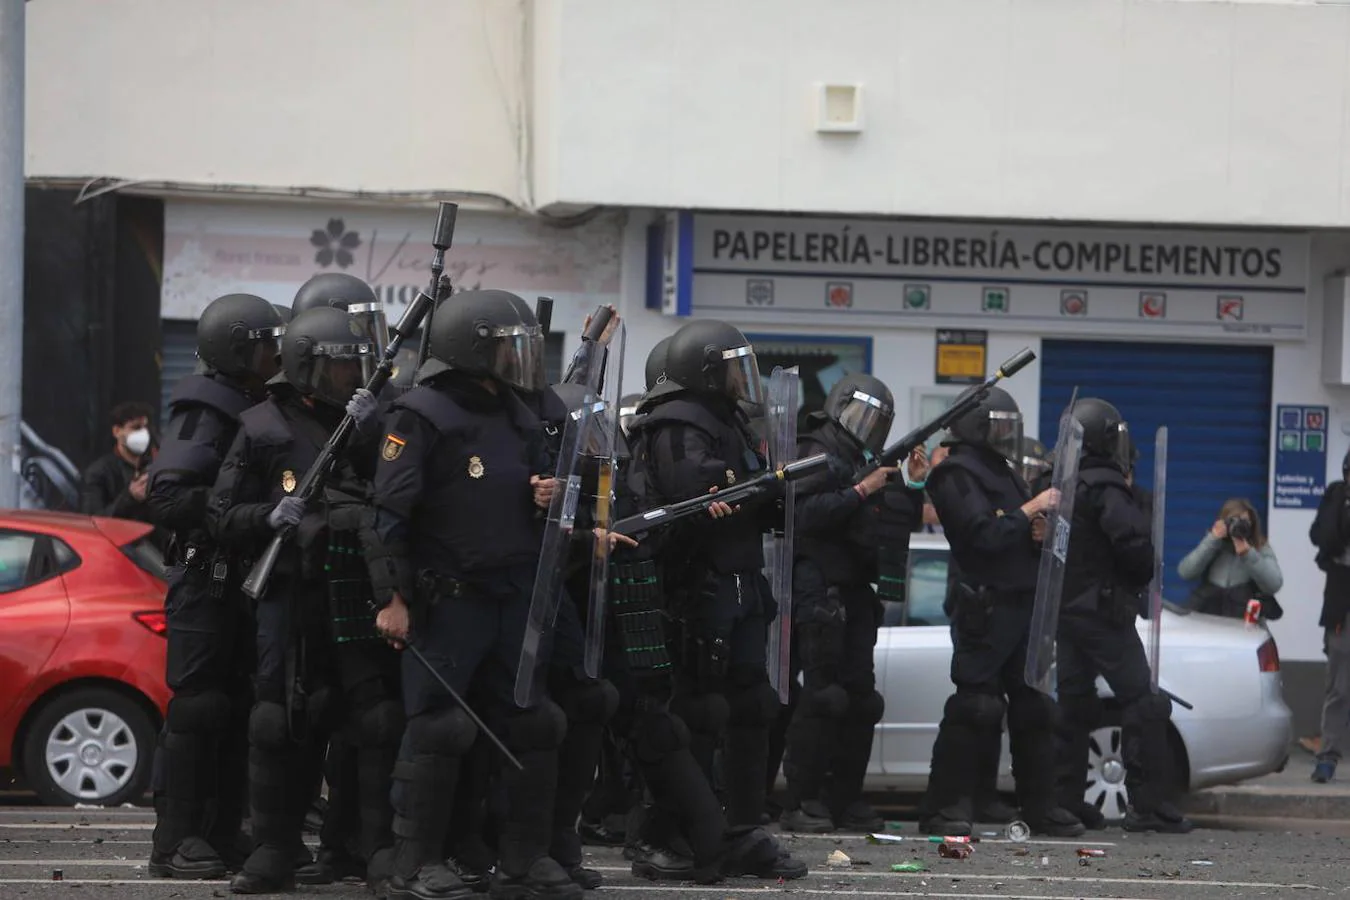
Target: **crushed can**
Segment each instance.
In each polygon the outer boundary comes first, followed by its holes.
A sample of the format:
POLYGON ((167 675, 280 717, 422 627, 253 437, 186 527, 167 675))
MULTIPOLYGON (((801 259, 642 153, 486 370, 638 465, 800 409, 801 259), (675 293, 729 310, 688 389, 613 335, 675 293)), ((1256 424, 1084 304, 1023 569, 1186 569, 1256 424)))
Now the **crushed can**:
POLYGON ((52 869, 52 881, 63 881, 63 869, 52 869))
POLYGON ((1244 620, 1247 625, 1256 625, 1260 619, 1262 606, 1261 601, 1257 599, 1250 599, 1247 604, 1244 617, 1244 620))
POLYGON ((939 855, 944 858, 955 859, 968 859, 974 849, 969 844, 953 843, 944 842, 939 845, 939 855))
POLYGON ((1080 848, 1076 851, 1079 858, 1103 858, 1107 855, 1105 850, 1093 848, 1080 848))
POLYGON ((1027 841, 1030 837, 1031 831, 1028 825, 1024 821, 1016 820, 1007 825, 1005 831, 1006 837, 1010 840, 1018 843, 1027 841))

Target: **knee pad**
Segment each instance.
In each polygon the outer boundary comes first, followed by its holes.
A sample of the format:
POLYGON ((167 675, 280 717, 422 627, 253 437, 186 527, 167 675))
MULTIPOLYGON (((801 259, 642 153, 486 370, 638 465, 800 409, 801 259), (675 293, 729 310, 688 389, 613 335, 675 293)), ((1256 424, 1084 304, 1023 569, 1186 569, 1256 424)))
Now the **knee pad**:
POLYGON ((1005 704, 1001 698, 991 693, 958 691, 947 699, 943 715, 954 724, 960 724, 979 729, 999 728, 1005 711, 1005 704))
POLYGON ((580 724, 604 724, 614 716, 619 704, 619 693, 613 684, 603 678, 592 681, 574 682, 562 697, 558 698, 569 722, 580 724))
POLYGON ((845 689, 840 684, 831 684, 817 690, 805 690, 800 696, 797 709, 800 715, 812 718, 842 718, 849 709, 850 699, 845 689))
POLYGON ((404 727, 403 709, 399 703, 391 699, 385 699, 358 713, 356 734, 359 738, 360 742, 368 746, 384 746, 399 743, 404 727))
POLYGON ((727 696, 729 715, 729 723, 737 727, 766 727, 774 720, 780 707, 777 694, 765 679, 757 683, 736 689, 727 696))
POLYGON ((1057 708, 1053 700, 1048 696, 1028 687, 1010 695, 1008 706, 1008 732, 1049 731, 1057 726, 1057 708))
POLYGON ((556 749, 562 742, 566 734, 567 720, 561 708, 551 701, 541 700, 534 708, 512 715, 507 721, 504 738, 513 749, 523 751, 544 751, 556 749))
POLYGON ((637 724, 634 737, 634 746, 637 754, 644 762, 656 762, 690 745, 690 732, 685 723, 677 717, 663 712, 656 712, 642 717, 637 724))
POLYGON ((436 709, 413 717, 407 723, 407 730, 410 747, 414 755, 426 755, 460 757, 467 753, 477 737, 478 729, 466 713, 459 706, 436 709))
POLYGON ((281 749, 289 743, 290 737, 286 709, 282 704, 264 701, 255 704, 249 718, 249 739, 251 744, 261 749, 268 750, 281 749))
POLYGON ((231 705, 228 697, 222 691, 209 691, 196 694, 176 695, 170 700, 166 717, 166 722, 169 731, 180 733, 194 733, 219 731, 225 728, 231 715, 231 705))
POLYGON ((1170 718, 1172 710, 1171 699, 1162 693, 1154 694, 1150 692, 1125 704, 1122 710, 1122 724, 1131 726, 1160 721, 1164 721, 1170 718))
POLYGON ((1099 697, 1095 693, 1090 695, 1060 695, 1059 702, 1064 723, 1085 731, 1093 731, 1100 727, 1104 719, 1104 707, 1099 697))
POLYGON ((671 701, 671 711, 683 720, 691 732, 702 734, 717 734, 722 732, 726 725, 730 714, 729 706, 726 698, 719 694, 679 695, 671 701))
POLYGON ((879 723, 884 716, 885 702, 881 694, 875 691, 864 694, 854 694, 849 696, 846 716, 850 721, 872 725, 879 723))

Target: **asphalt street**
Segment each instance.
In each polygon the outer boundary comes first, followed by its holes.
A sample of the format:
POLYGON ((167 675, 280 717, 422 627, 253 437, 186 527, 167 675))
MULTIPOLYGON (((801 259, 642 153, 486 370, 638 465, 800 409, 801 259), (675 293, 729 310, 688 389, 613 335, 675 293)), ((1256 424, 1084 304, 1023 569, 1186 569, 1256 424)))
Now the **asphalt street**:
MULTIPOLYGON (((601 871, 607 880, 600 893, 615 900, 655 900, 659 897, 737 900, 793 894, 801 896, 992 898, 1172 900, 1350 894, 1345 875, 1350 842, 1350 823, 1309 821, 1212 820, 1189 836, 1125 835, 1118 830, 1091 833, 1082 840, 1010 842, 1000 832, 984 831, 969 859, 942 859, 938 845, 918 836, 912 821, 890 826, 889 833, 904 840, 877 845, 860 836, 785 836, 790 848, 812 867, 807 879, 785 884, 739 879, 705 887, 652 883, 633 878, 619 850, 588 849, 588 864, 601 871), (849 858, 847 867, 830 867, 826 861, 837 850, 849 858), (918 863, 923 872, 892 872, 893 864, 918 863), (1080 859, 1079 848, 1103 851, 1104 856, 1080 859)), ((65 809, 9 806, 0 809, 0 898, 76 897, 151 900, 230 897, 225 882, 185 882, 148 879, 145 868, 153 817, 146 809, 65 809)), ((297 896, 358 898, 369 896, 359 884, 300 888, 297 896)))

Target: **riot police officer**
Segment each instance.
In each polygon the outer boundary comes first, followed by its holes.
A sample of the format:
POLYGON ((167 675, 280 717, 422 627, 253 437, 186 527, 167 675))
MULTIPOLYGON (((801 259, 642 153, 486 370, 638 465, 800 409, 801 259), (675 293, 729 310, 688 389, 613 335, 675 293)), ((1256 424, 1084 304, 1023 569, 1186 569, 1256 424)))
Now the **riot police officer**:
MULTIPOLYGON (((1018 811, 1000 799, 997 785, 1002 749, 1002 727, 989 735, 979 750, 974 797, 974 812, 976 821, 1002 824, 1013 821, 1018 811)), ((1018 470, 1034 495, 1050 487, 1052 464, 1051 455, 1042 442, 1032 436, 1023 436, 1018 470)), ((949 562, 948 580, 949 592, 945 609, 950 619, 952 614, 955 585, 959 583, 959 571, 953 560, 949 562)))
POLYGON ((1102 706, 1095 683, 1100 674, 1121 706, 1123 753, 1130 804, 1124 819, 1125 830, 1185 833, 1193 827, 1173 802, 1172 755, 1166 733, 1172 707, 1167 695, 1151 691, 1149 662, 1134 624, 1153 573, 1154 553, 1149 519, 1136 501, 1126 477, 1134 465, 1127 424, 1114 406, 1096 397, 1077 400, 1071 413, 1083 427, 1083 443, 1064 579, 1056 653, 1059 701, 1063 715, 1059 761, 1060 801, 1066 808, 1081 809, 1085 822, 1100 826, 1103 814, 1084 803, 1090 732, 1102 726, 1102 706))
POLYGON ((972 799, 981 746, 996 737, 1006 709, 1019 800, 1024 820, 1038 832, 1065 837, 1083 833, 1083 824, 1055 804, 1053 753, 1055 708, 1053 701, 1025 683, 1024 672, 1039 560, 1039 531, 1034 535, 1032 521, 1056 500, 1052 491, 1033 496, 1022 477, 1011 464, 1020 456, 1021 414, 1013 398, 994 386, 975 408, 950 426, 951 452, 931 473, 927 486, 960 571, 954 598, 954 646, 950 677, 956 689, 947 701, 934 748, 928 787, 921 809, 921 827, 931 834, 970 834, 972 799))
MULTIPOLYGON (((230 886, 235 893, 265 893, 288 888, 297 880, 296 861, 308 857, 300 837, 310 793, 308 774, 317 769, 322 748, 340 705, 333 671, 324 552, 328 526, 326 509, 307 511, 294 491, 346 411, 355 418, 357 437, 334 475, 333 484, 358 481, 373 449, 376 400, 363 387, 377 365, 374 341, 353 334, 346 313, 322 306, 293 317, 282 343, 282 373, 269 382, 270 397, 241 415, 241 427, 216 479, 206 517, 215 538, 244 557, 254 557, 280 528, 299 525, 297 539, 287 547, 264 596, 256 603, 256 700, 249 717, 251 821, 256 847, 230 886)), ((332 873, 319 869, 306 883, 332 881, 332 873)), ((355 714, 370 698, 347 697, 355 714)))
MULTIPOLYGON (((777 609, 764 575, 763 536, 782 511, 771 502, 734 509, 722 502, 712 506, 713 519, 676 524, 661 539, 659 551, 669 612, 675 621, 675 689, 670 709, 690 728, 695 756, 711 778, 713 751, 725 732, 724 758, 728 822, 760 850, 732 854, 724 863, 725 873, 800 878, 807 870, 758 827, 764 811, 769 728, 778 710, 778 699, 768 682, 765 657, 768 625, 777 609)), ((724 322, 704 319, 688 322, 669 340, 664 377, 683 388, 654 404, 634 426, 635 478, 639 478, 648 507, 705 494, 762 471, 766 465, 737 406, 737 401, 763 402, 763 387, 752 347, 738 329, 724 322)))
POLYGON ((265 396, 264 383, 277 373, 284 322, 272 304, 254 295, 230 294, 211 301, 197 324, 199 371, 181 380, 170 401, 170 421, 149 474, 147 502, 157 525, 172 533, 166 614, 168 623, 166 680, 173 693, 157 748, 155 802, 157 818, 149 870, 153 877, 218 878, 241 863, 248 850, 237 839, 242 818, 247 755, 246 724, 250 704, 248 619, 224 555, 214 547, 203 526, 208 494, 239 426, 239 415, 265 396))
POLYGON ((827 452, 835 465, 797 486, 795 562, 793 576, 794 632, 805 684, 789 729, 784 766, 788 792, 782 823, 784 830, 823 833, 836 827, 873 832, 882 826, 881 818, 860 798, 876 725, 884 711, 884 699, 876 690, 873 654, 883 607, 871 585, 879 581, 879 557, 892 555, 903 565, 910 533, 920 522, 927 462, 921 447, 908 460, 910 482, 894 481, 900 470, 872 466, 890 430, 894 414, 892 393, 880 380, 865 374, 846 374, 833 385, 821 412, 810 415, 811 430, 798 441, 798 457, 827 452), (824 791, 827 773, 831 776, 828 794, 824 791))
MULTIPOLYGON (((429 327, 429 358, 418 373, 419 385, 393 403, 376 470, 373 513, 365 535, 370 573, 382 608, 377 619, 381 631, 397 641, 409 640, 410 619, 417 619, 411 639, 430 665, 462 696, 483 696, 523 768, 502 767, 505 806, 498 829, 498 864, 490 889, 494 897, 577 899, 582 890, 549 854, 559 746, 567 730, 564 712, 548 698, 523 711, 514 704, 514 685, 539 550, 536 510, 547 506, 548 496, 536 494, 530 479, 544 468, 540 424, 513 389, 539 390, 543 385, 543 334, 532 313, 504 291, 466 291, 438 308, 429 327)), ((389 896, 431 899, 466 896, 468 889, 443 858, 445 839, 461 773, 460 762, 478 735, 473 721, 426 671, 404 656, 403 685, 407 725, 393 778, 397 838, 389 896)))

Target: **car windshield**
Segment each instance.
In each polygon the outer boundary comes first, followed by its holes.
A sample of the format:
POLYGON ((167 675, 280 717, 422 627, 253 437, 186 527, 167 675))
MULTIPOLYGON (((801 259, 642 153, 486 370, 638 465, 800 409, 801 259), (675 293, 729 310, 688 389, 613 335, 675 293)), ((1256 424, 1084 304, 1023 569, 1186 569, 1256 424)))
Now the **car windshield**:
POLYGON ((151 541, 148 535, 121 547, 122 552, 141 569, 161 581, 166 581, 166 570, 164 558, 158 547, 151 541))

